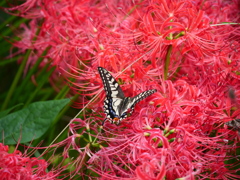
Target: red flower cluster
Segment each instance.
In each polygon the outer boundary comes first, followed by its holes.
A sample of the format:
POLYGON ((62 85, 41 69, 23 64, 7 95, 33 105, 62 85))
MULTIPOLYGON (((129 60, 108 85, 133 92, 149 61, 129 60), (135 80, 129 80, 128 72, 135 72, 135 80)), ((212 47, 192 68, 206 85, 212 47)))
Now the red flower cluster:
POLYGON ((27 155, 23 155, 20 151, 16 150, 12 153, 8 153, 9 149, 8 150, 8 146, 4 146, 1 142, 0 144, 0 179, 3 180, 32 180, 55 179, 59 174, 55 172, 51 171, 47 172, 48 163, 45 160, 41 159, 27 157, 27 155))
MULTIPOLYGON (((240 118, 240 111, 239 107, 240 99, 240 51, 239 26, 227 24, 222 22, 239 22, 239 6, 237 1, 187 0, 177 0, 119 1, 115 0, 91 1, 68 1, 40 0, 38 1, 28 1, 24 4, 10 10, 18 10, 21 16, 32 19, 29 27, 23 26, 24 30, 21 41, 14 43, 22 51, 29 48, 35 50, 30 59, 29 65, 49 47, 50 47, 45 59, 51 59, 54 65, 58 66, 57 73, 61 72, 62 76, 74 78, 72 89, 81 92, 81 105, 85 106, 89 99, 101 91, 102 83, 97 70, 98 66, 106 67, 115 76, 117 72, 121 72, 118 77, 118 81, 126 96, 132 96, 149 89, 157 89, 158 92, 136 106, 134 114, 117 127, 107 123, 104 129, 104 133, 98 134, 96 123, 100 119, 98 114, 84 121, 88 123, 73 124, 70 128, 74 139, 78 137, 76 131, 86 125, 89 137, 95 136, 97 143, 102 144, 100 150, 95 152, 86 146, 84 156, 89 155, 89 160, 86 164, 89 168, 106 179, 174 179, 178 178, 187 179, 217 179, 240 178, 233 169, 227 167, 224 162, 235 157, 231 152, 235 152, 238 147, 236 143, 237 132, 229 130, 225 123, 232 120, 240 118), (36 35, 37 28, 40 28, 40 33, 36 35), (35 37, 34 43, 30 40, 35 37), (41 22, 41 27, 36 26, 41 22), (90 134, 91 130, 95 133, 90 134)), ((96 112, 102 111, 104 93, 99 103, 92 104, 91 108, 96 112)), ((66 147, 70 148, 71 142, 74 149, 79 150, 72 139, 66 147)), ((83 159, 79 157, 78 161, 82 165, 83 159)))

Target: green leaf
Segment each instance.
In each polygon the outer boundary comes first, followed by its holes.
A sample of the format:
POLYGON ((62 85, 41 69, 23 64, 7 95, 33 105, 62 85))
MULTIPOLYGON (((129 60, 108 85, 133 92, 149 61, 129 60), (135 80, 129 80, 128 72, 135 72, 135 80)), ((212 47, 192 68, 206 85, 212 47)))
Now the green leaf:
POLYGON ((4 140, 4 144, 16 144, 20 138, 20 143, 28 142, 40 137, 45 133, 60 111, 67 103, 69 103, 70 99, 62 99, 60 100, 55 100, 40 102, 36 102, 31 104, 27 107, 23 109, 16 112, 10 114, 0 119, 0 141, 4 140))
POLYGON ((7 115, 8 114, 10 114, 8 113, 17 107, 25 105, 22 103, 19 104, 14 106, 4 111, 1 111, 0 114, 0 118, 1 118, 7 115))

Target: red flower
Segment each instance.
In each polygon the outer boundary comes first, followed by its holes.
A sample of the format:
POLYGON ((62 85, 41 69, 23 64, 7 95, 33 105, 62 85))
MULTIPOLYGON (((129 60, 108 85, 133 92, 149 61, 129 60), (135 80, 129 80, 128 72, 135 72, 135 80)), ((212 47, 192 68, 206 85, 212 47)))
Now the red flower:
POLYGON ((40 56, 47 47, 51 47, 46 55, 47 61, 51 59, 53 65, 57 65, 57 72, 66 78, 75 78, 71 81, 73 91, 80 92, 80 106, 84 107, 97 94, 101 93, 99 100, 91 104, 92 113, 87 114, 84 119, 76 119, 71 124, 69 138, 55 145, 64 146, 63 157, 70 157, 70 150, 75 150, 80 154, 74 162, 78 165, 75 173, 84 177, 83 169, 86 167, 99 175, 104 179, 175 179, 179 178, 188 179, 226 179, 230 177, 240 178, 236 173, 239 170, 231 170, 225 162, 231 159, 236 158, 234 154, 238 148, 234 129, 228 129, 224 122, 240 118, 239 109, 239 92, 240 76, 239 67, 240 63, 239 28, 234 26, 224 24, 218 25, 216 23, 232 21, 239 22, 239 16, 236 16, 238 7, 236 1, 196 1, 162 0, 140 1, 108 1, 55 1, 51 0, 37 5, 39 10, 35 13, 26 8, 29 2, 18 8, 28 18, 38 13, 32 21, 29 28, 25 25, 21 41, 14 43, 21 51, 30 48, 36 53, 31 55, 29 64, 33 64, 38 56, 40 56), (98 128, 103 120, 102 106, 105 94, 101 89, 102 83, 97 70, 98 66, 106 67, 117 80, 126 96, 133 96, 142 91, 154 88, 158 91, 146 100, 136 105, 135 112, 118 127, 108 123, 104 124, 103 132, 99 132, 98 128), (36 32, 38 19, 43 21, 39 33, 33 43, 32 38, 36 32), (234 97, 229 95, 229 90, 234 90, 234 97))
POLYGON ((0 176, 2 180, 14 180, 23 179, 30 180, 55 179, 59 175, 57 171, 56 172, 52 171, 47 172, 48 163, 44 160, 43 159, 31 158, 24 155, 20 152, 21 151, 16 150, 12 153, 8 153, 8 146, 4 146, 1 142, 0 145, 0 176))

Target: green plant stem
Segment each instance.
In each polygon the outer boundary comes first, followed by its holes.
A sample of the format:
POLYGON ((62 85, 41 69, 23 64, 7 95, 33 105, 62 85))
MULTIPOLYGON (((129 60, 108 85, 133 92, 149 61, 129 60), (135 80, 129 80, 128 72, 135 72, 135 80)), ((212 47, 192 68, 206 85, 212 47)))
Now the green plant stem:
POLYGON ((173 48, 172 45, 169 45, 167 52, 166 59, 164 66, 164 80, 167 80, 168 76, 169 67, 171 54, 173 48))
POLYGON ((65 98, 68 93, 70 90, 69 86, 67 85, 65 85, 57 95, 54 99, 60 99, 65 98))
POLYGON ((34 65, 28 72, 26 76, 18 89, 18 94, 17 92, 16 96, 20 96, 23 91, 24 87, 25 88, 31 77, 39 68, 40 63, 43 61, 44 57, 47 53, 49 51, 50 47, 47 47, 45 50, 38 59, 34 65))
POLYGON ((25 55, 23 60, 17 73, 12 84, 5 100, 1 108, 1 110, 2 110, 6 109, 11 98, 16 88, 22 74, 25 66, 30 54, 33 51, 31 50, 27 50, 27 51, 26 55, 25 55))
POLYGON ((68 105, 66 105, 63 109, 58 115, 53 122, 53 125, 55 125, 59 120, 67 111, 79 96, 79 94, 76 94, 72 99, 71 97, 70 103, 69 101, 68 105))
MULTIPOLYGON (((3 36, 7 36, 9 35, 17 28, 23 23, 24 23, 29 20, 22 18, 19 19, 19 17, 11 16, 10 16, 4 23, 0 25, 1 35, 1 36, 5 37, 3 36), (8 26, 6 30, 3 30, 4 26, 6 29, 5 25, 6 27, 8 23, 9 25, 14 20, 16 19, 18 20, 9 27, 8 26)), ((4 41, 4 38, 3 39, 4 41)))
POLYGON ((16 62, 19 58, 19 56, 16 56, 10 59, 2 60, 2 62, 0 62, 0 66, 3 66, 13 62, 16 62))
MULTIPOLYGON (((50 77, 52 73, 55 69, 55 67, 52 67, 47 73, 44 78, 42 78, 34 92, 32 93, 25 104, 25 107, 32 102, 32 101, 37 94, 46 82, 48 82, 48 78, 50 77)), ((49 66, 45 66, 46 68, 49 66)), ((45 72, 44 70, 43 72, 45 72)))
POLYGON ((54 94, 55 94, 55 91, 51 88, 47 88, 49 89, 45 89, 40 92, 39 92, 38 96, 39 94, 42 98, 41 97, 41 101, 45 101, 51 98, 49 97, 54 94))
MULTIPOLYGON (((14 21, 14 19, 18 18, 15 16, 10 16, 10 17, 5 20, 5 21, 0 24, 0 28, 2 31, 2 27, 3 28, 8 24, 14 21)), ((1 5, 0 4, 0 6, 1 6, 1 5)))

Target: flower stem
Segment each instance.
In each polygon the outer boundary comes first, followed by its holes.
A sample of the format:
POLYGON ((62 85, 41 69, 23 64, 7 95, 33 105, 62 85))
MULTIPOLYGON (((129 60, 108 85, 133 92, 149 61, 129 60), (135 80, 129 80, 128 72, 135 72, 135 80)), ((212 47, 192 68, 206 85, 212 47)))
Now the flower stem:
POLYGON ((170 56, 173 48, 171 44, 170 47, 169 45, 167 52, 168 50, 165 63, 164 68, 164 80, 166 80, 168 76, 168 73, 170 61, 170 56))
POLYGON ((54 99, 60 99, 65 98, 68 93, 69 93, 70 89, 68 85, 65 85, 57 95, 54 99))
POLYGON ((20 57, 18 56, 14 57, 13 57, 9 59, 4 60, 0 62, 0 66, 4 66, 13 62, 17 62, 15 61, 19 60, 20 57))
POLYGON ((16 96, 20 96, 23 92, 24 94, 24 88, 26 88, 27 84, 28 84, 30 79, 31 79, 32 75, 38 71, 40 63, 43 61, 45 56, 48 52, 50 48, 51 47, 47 47, 38 59, 34 65, 28 72, 26 76, 21 83, 20 88, 19 86, 18 91, 16 95, 16 96))
POLYGON ((12 84, 5 100, 1 108, 1 110, 2 110, 6 109, 11 98, 16 88, 22 73, 23 73, 24 68, 31 52, 33 50, 28 50, 25 56, 24 57, 24 58, 16 75, 12 84))
MULTIPOLYGON (((48 82, 48 80, 52 73, 55 69, 55 67, 51 68, 47 73, 45 70, 42 72, 47 74, 45 75, 40 76, 42 77, 42 78, 39 83, 36 89, 35 90, 30 96, 25 104, 25 107, 32 102, 35 97, 37 94, 41 89, 46 82, 48 82)), ((48 66, 45 66, 46 70, 48 66)))

